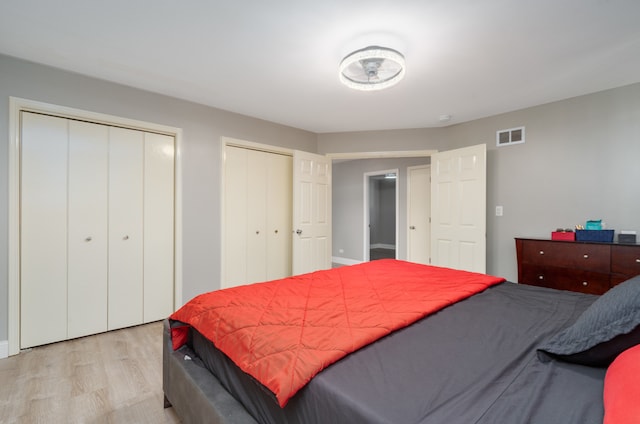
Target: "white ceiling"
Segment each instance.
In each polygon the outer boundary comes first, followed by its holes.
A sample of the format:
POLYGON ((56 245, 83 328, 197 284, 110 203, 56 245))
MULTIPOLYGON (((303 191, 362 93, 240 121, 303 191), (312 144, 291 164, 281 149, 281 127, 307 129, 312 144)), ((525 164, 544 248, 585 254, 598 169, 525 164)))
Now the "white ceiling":
POLYGON ((640 0, 291 0, 2 0, 0 7, 0 53, 319 133, 443 126, 624 85, 640 81, 640 0), (338 82, 337 68, 342 58, 353 51, 371 45, 380 45, 398 50, 406 56, 407 74, 401 83, 385 91, 364 93, 350 90, 338 82), (438 122, 440 115, 453 115, 449 123, 438 122))

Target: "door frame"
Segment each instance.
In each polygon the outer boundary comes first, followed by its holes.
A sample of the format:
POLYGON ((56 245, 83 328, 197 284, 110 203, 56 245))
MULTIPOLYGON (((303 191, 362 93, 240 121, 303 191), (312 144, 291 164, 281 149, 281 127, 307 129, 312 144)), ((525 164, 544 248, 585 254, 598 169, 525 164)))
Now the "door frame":
POLYGON ((363 176, 364 182, 363 212, 364 210, 364 247, 363 245, 364 253, 364 261, 366 262, 370 261, 370 207, 369 202, 370 184, 371 182, 370 177, 384 175, 391 173, 396 173, 395 186, 395 225, 396 255, 397 258, 397 247, 399 228, 399 192, 398 188, 399 168, 377 171, 364 172, 363 176))
MULTIPOLYGON (((429 150, 417 150, 395 151, 380 151, 346 152, 326 153, 326 156, 330 158, 332 161, 339 160, 350 160, 373 159, 409 158, 426 157, 430 157, 439 151, 435 149, 431 149, 429 150)), ((359 262, 353 261, 354 264, 359 262)))
POLYGON ((20 112, 24 111, 47 114, 64 118, 83 120, 100 124, 119 126, 132 129, 158 133, 173 136, 175 140, 174 161, 175 170, 174 187, 174 309, 182 305, 182 168, 181 164, 182 146, 182 129, 175 127, 68 107, 37 101, 16 97, 9 97, 9 149, 8 166, 9 170, 8 191, 9 195, 8 208, 8 337, 7 355, 19 354, 20 316, 20 174, 21 170, 20 153, 20 112))

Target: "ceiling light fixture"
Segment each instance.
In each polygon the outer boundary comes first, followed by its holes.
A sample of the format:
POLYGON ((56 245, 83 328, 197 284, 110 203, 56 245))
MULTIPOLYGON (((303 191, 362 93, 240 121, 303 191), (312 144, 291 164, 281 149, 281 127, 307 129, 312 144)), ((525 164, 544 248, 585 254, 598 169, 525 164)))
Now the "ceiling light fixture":
POLYGON ((358 50, 345 57, 340 64, 339 69, 339 75, 340 81, 348 87, 359 90, 366 91, 371 91, 384 89, 392 86, 402 80, 405 74, 405 63, 403 55, 392 49, 376 46, 370 46, 363 49, 358 50))

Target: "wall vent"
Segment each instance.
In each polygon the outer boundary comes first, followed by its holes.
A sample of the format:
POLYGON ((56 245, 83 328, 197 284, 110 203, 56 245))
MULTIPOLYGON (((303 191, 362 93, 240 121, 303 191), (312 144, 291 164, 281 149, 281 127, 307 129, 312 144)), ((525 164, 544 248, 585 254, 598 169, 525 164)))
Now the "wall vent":
POLYGON ((496 144, 498 147, 503 146, 516 144, 520 144, 525 142, 525 126, 520 127, 502 130, 497 131, 496 136, 496 144))

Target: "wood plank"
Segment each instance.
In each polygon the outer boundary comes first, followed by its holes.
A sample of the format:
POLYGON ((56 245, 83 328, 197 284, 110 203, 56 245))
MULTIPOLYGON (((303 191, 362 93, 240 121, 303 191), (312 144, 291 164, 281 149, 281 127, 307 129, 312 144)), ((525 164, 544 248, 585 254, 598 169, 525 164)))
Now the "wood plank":
POLYGON ((147 324, 34 348, 0 361, 0 415, 2 423, 63 423, 78 422, 107 423, 180 423, 172 408, 163 409, 162 374, 162 322, 147 324))

